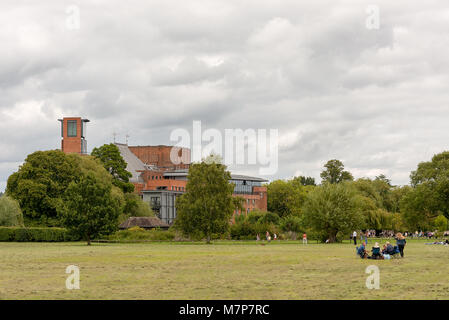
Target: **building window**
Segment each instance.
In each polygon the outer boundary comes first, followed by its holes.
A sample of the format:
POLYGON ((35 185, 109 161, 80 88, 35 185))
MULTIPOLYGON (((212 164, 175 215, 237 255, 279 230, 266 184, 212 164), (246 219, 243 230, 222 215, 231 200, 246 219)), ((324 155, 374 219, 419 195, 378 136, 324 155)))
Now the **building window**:
POLYGON ((75 120, 68 120, 67 123, 67 136, 70 137, 76 137, 77 135, 77 121, 75 120))

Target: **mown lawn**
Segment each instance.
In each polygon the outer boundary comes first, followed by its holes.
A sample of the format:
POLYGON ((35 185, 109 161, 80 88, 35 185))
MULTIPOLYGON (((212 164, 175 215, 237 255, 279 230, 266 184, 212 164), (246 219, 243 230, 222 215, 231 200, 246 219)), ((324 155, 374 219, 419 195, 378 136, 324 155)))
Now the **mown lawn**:
POLYGON ((438 245, 425 245, 423 241, 410 241, 406 247, 404 259, 384 260, 362 260, 356 257, 354 246, 350 244, 314 244, 304 245, 290 240, 262 245, 251 242, 217 242, 211 245, 190 243, 95 244, 89 247, 82 243, 0 243, 0 299, 449 299, 449 247, 438 245), (67 275, 65 271, 68 265, 78 265, 81 276, 81 290, 66 290, 65 283, 67 275), (372 263, 380 267, 380 290, 368 290, 365 285, 367 275, 364 270, 372 263))

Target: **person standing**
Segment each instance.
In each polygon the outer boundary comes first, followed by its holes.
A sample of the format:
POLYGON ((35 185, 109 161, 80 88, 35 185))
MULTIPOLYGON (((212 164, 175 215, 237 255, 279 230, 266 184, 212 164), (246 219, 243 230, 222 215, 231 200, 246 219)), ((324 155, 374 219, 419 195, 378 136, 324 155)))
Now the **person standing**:
POLYGON ((307 235, 305 232, 303 235, 303 244, 307 244, 307 235))
POLYGON ((399 232, 396 236, 396 243, 398 247, 400 254, 403 259, 404 256, 404 248, 406 244, 406 241, 404 236, 400 233, 399 232))
POLYGON ((357 233, 355 230, 352 235, 353 241, 354 241, 354 245, 357 245, 357 233))

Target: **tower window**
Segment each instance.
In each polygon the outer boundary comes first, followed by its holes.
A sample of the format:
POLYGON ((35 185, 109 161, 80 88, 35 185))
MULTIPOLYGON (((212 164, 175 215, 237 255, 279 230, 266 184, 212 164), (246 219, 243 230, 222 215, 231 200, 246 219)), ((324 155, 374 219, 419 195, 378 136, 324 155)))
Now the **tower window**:
POLYGON ((70 137, 76 137, 77 135, 77 121, 75 120, 68 120, 67 123, 67 136, 70 137))

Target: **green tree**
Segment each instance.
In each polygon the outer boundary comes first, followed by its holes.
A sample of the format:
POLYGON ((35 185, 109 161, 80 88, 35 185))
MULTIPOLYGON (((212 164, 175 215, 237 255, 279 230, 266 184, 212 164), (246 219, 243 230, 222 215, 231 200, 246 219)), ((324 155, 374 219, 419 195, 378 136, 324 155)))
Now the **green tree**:
POLYGON ((402 228, 400 213, 400 201, 408 191, 410 187, 400 187, 392 186, 389 179, 387 179, 383 174, 374 179, 362 178, 357 180, 352 183, 360 197, 360 209, 364 216, 366 223, 364 228, 379 230, 387 229, 400 231, 399 229, 395 229, 395 226, 399 226, 402 228))
POLYGON ((387 178, 384 174, 380 174, 380 175, 375 177, 376 182, 377 181, 381 181, 391 186, 391 180, 387 178))
POLYGON ((401 213, 404 224, 411 230, 424 230, 424 231, 432 229, 432 222, 438 214, 434 212, 433 203, 428 199, 432 199, 434 195, 431 189, 424 185, 420 185, 412 189, 401 200, 401 213))
POLYGON ((401 200, 413 189, 409 186, 396 186, 392 188, 391 193, 391 207, 390 211, 393 213, 401 213, 401 200))
POLYGON ((269 223, 278 224, 280 220, 280 217, 276 214, 271 212, 267 212, 258 210, 252 210, 247 216, 247 220, 252 224, 261 223, 269 223))
POLYGON ((320 175, 322 179, 322 183, 329 183, 333 184, 338 183, 345 181, 349 181, 353 180, 353 175, 349 172, 344 170, 344 166, 342 162, 340 160, 334 159, 329 161, 324 165, 325 169, 325 170, 322 171, 320 175))
POLYGON ((181 230, 184 234, 197 238, 205 238, 209 244, 213 234, 225 234, 229 229, 229 223, 237 203, 233 196, 234 185, 229 182, 231 176, 224 165, 206 159, 199 163, 195 163, 190 166, 185 194, 178 198, 176 203, 177 213, 177 217, 175 221, 175 226, 181 230))
POLYGON ((449 150, 441 153, 437 154, 432 157, 431 161, 419 163, 417 169, 410 174, 412 188, 411 191, 407 193, 401 202, 401 208, 404 220, 408 226, 412 226, 418 228, 429 228, 435 218, 441 214, 449 219, 449 150))
POLYGON ((307 226, 316 231, 325 235, 330 242, 335 242, 338 233, 348 234, 355 229, 363 226, 364 220, 363 216, 359 210, 359 200, 353 187, 347 183, 333 184, 327 183, 316 188, 310 192, 303 208, 304 221, 307 226))
POLYGON ((17 201, 7 196, 3 195, 0 198, 0 226, 23 226, 23 217, 22 212, 19 205, 17 201))
POLYGON ((436 219, 435 217, 434 224, 435 228, 440 232, 443 232, 448 230, 448 219, 446 219, 443 215, 439 215, 436 219))
POLYGON ((268 211, 278 214, 281 218, 290 215, 297 215, 297 216, 301 214, 301 207, 304 202, 306 198, 307 194, 306 188, 296 180, 291 180, 287 181, 281 180, 275 180, 267 185, 267 203, 268 211))
POLYGON ((316 186, 316 183, 314 178, 312 177, 299 176, 292 179, 294 183, 295 182, 296 182, 303 186, 316 186))
POLYGON ((279 225, 282 231, 298 233, 305 230, 303 226, 303 220, 301 217, 295 216, 287 216, 283 218, 280 221, 279 225))
POLYGON ((19 168, 19 170, 11 175, 8 179, 6 193, 10 196, 18 201, 23 213, 25 219, 35 220, 44 225, 58 225, 57 214, 58 207, 62 205, 62 195, 72 181, 77 181, 81 175, 81 169, 77 158, 68 156, 61 151, 57 150, 49 151, 38 151, 28 155, 24 162, 19 168))
POLYGON ((129 193, 134 191, 134 185, 128 181, 132 176, 132 174, 126 170, 127 166, 126 162, 121 155, 119 150, 116 145, 111 143, 112 144, 106 144, 98 148, 93 148, 91 155, 100 160, 106 170, 113 176, 115 185, 122 189, 124 193, 129 193))
POLYGON ((148 202, 143 201, 138 194, 132 193, 125 193, 124 196, 125 204, 123 210, 123 214, 120 218, 120 223, 126 220, 130 217, 145 217, 154 216, 154 213, 150 206, 148 202))
POLYGON ((79 182, 71 182, 68 187, 65 193, 65 204, 60 213, 61 220, 64 227, 86 240, 88 245, 91 245, 91 240, 98 236, 110 234, 116 230, 118 226, 118 219, 122 209, 121 194, 113 191, 112 183, 106 184, 99 180, 93 172, 89 172, 83 176, 79 182))

